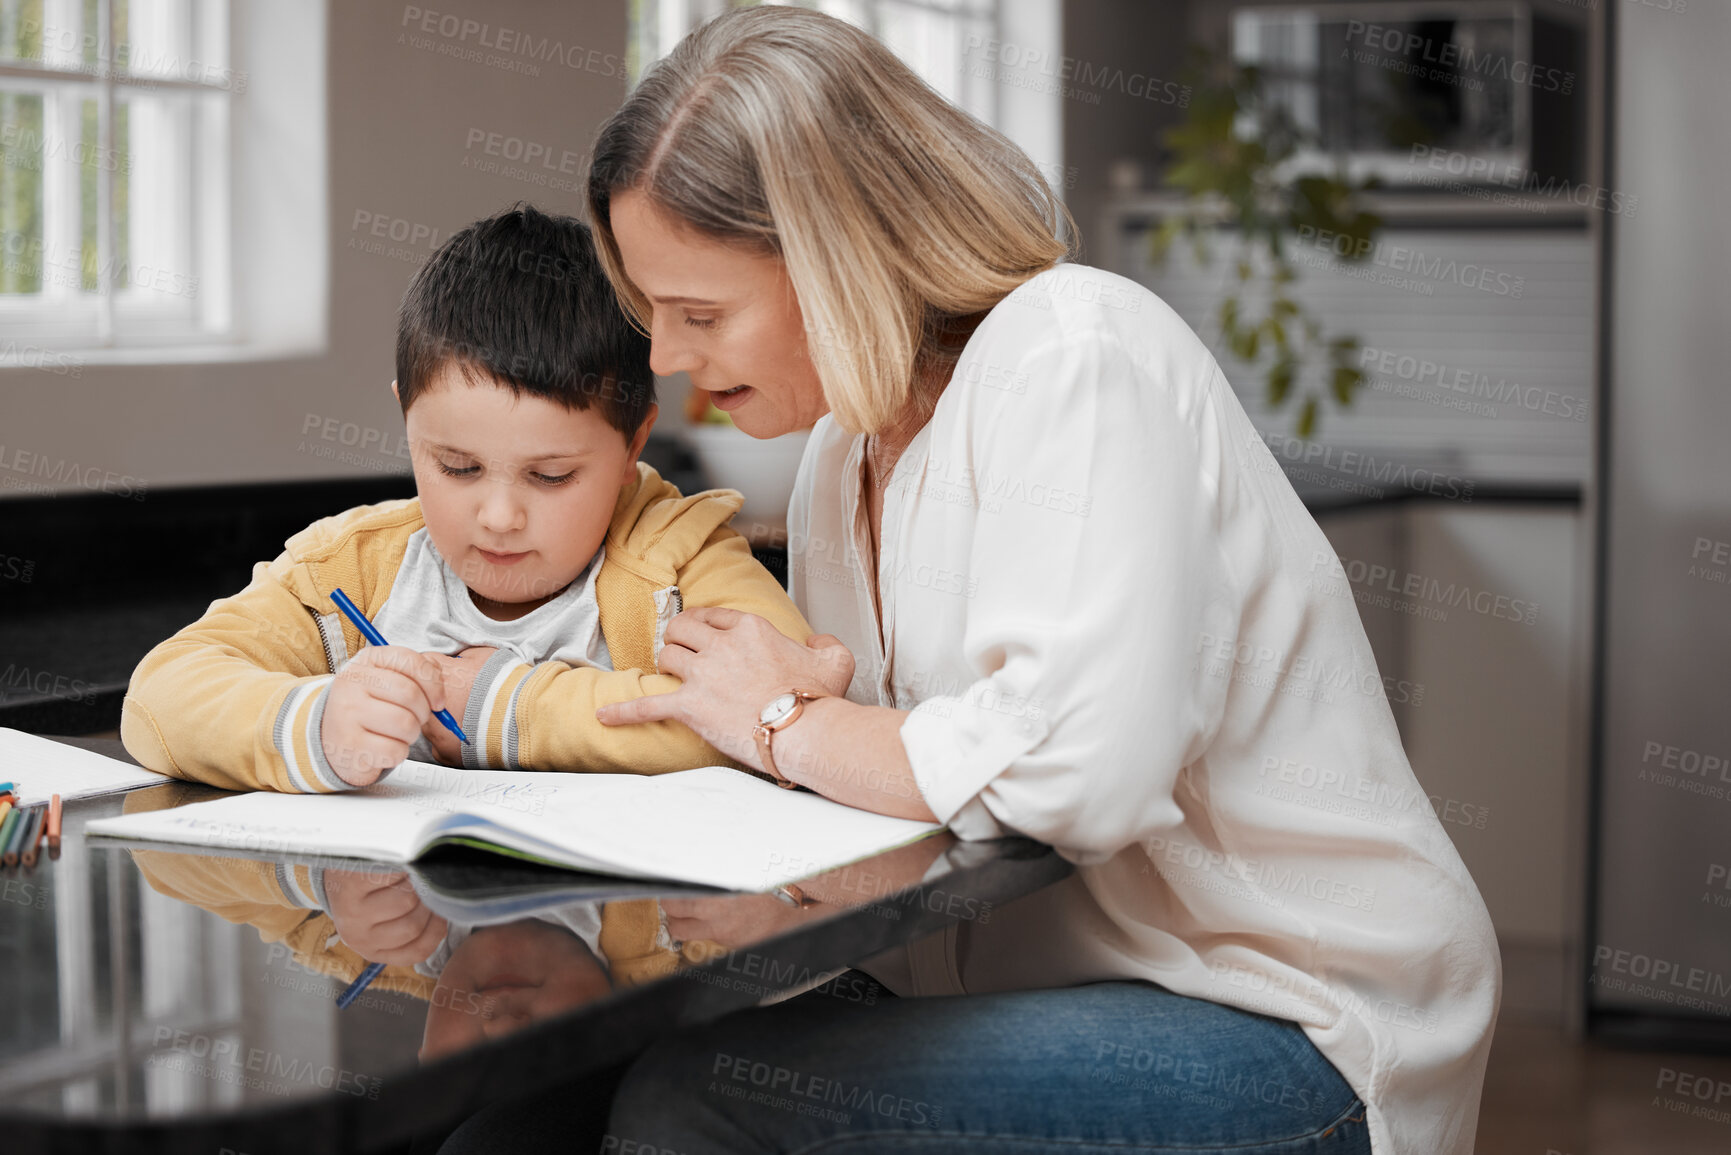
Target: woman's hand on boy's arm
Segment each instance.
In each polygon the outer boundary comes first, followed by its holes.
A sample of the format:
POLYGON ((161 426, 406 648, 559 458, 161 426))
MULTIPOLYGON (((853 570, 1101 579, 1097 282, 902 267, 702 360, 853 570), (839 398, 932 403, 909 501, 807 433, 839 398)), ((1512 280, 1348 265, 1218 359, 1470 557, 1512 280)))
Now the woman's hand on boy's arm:
POLYGON ((854 660, 850 651, 833 635, 813 635, 802 644, 789 638, 764 617, 723 607, 695 607, 676 616, 668 628, 659 663, 662 670, 683 680, 675 692, 608 704, 597 710, 597 719, 609 726, 672 720, 685 724, 722 752, 747 765, 761 769, 753 732, 759 711, 773 698, 793 687, 844 697, 854 675, 854 660))

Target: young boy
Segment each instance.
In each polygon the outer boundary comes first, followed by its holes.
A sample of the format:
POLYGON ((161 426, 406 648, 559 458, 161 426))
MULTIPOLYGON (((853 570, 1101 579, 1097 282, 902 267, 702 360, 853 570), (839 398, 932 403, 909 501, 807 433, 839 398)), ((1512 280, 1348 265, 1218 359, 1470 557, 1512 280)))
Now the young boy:
POLYGON ((123 708, 121 739, 141 765, 230 789, 329 792, 367 785, 408 757, 486 768, 656 773, 730 761, 677 722, 608 728, 594 719, 599 704, 676 689, 678 679, 655 672, 667 622, 686 605, 730 607, 761 615, 801 643, 812 633, 791 600, 727 523, 742 499, 726 489, 684 497, 638 459, 656 418, 648 340, 628 323, 596 261, 586 225, 524 207, 479 222, 452 237, 415 276, 400 309, 394 391, 405 413, 418 497, 352 509, 297 533, 274 562, 256 565, 251 584, 151 651, 135 670, 123 708), (392 644, 371 648, 330 600, 339 587, 392 644), (448 707, 471 742, 464 746, 430 715, 448 707))

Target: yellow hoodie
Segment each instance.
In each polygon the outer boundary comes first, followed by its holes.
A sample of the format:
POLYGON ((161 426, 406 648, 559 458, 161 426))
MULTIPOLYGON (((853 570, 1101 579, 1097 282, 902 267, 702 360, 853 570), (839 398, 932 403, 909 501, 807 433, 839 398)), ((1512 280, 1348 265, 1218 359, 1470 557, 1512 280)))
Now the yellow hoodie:
MULTIPOLYGON (((293 535, 276 561, 258 564, 245 590, 212 603, 205 615, 153 649, 137 667, 124 702, 120 737, 129 752, 147 768, 229 789, 325 792, 350 788, 325 763, 317 727, 330 680, 363 640, 328 598, 340 586, 370 619, 387 600, 410 538, 423 524, 418 498, 353 508, 293 535)), ((743 500, 731 489, 685 496, 640 462, 637 480, 619 493, 595 585, 601 628, 615 671, 548 661, 531 667, 502 650, 475 681, 470 702, 516 703, 483 713, 472 737, 480 764, 539 770, 660 773, 706 765, 736 765, 681 723, 665 722, 610 728, 594 719, 598 705, 675 690, 679 679, 656 671, 657 632, 680 607, 725 606, 762 616, 801 644, 812 632, 785 591, 751 554, 745 539, 726 524, 743 500)))

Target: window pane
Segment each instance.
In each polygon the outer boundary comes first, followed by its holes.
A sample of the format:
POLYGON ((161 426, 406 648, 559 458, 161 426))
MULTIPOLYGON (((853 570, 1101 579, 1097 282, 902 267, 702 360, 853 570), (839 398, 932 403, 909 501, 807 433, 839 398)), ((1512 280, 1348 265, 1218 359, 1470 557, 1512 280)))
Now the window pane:
POLYGON ((97 102, 91 98, 80 101, 79 193, 80 197, 80 290, 93 293, 99 288, 97 276, 99 259, 97 230, 98 178, 95 156, 99 151, 97 102))
POLYGON ((196 301, 199 279, 193 266, 191 238, 192 210, 195 198, 190 145, 198 108, 212 101, 210 97, 189 98, 183 94, 131 93, 116 101, 112 179, 114 183, 115 258, 113 284, 116 294, 160 305, 190 306, 196 301), (135 219, 140 228, 129 228, 135 219))
POLYGON ((42 290, 43 254, 42 186, 44 150, 43 101, 40 96, 0 91, 0 294, 38 293, 42 290))
POLYGON ((200 60, 193 46, 193 6, 189 0, 114 0, 114 18, 116 22, 117 66, 135 76, 212 82, 225 61, 200 60))
POLYGON ((18 61, 41 61, 43 37, 43 0, 0 0, 0 59, 18 61))
POLYGON ((111 174, 115 257, 119 267, 124 268, 129 264, 130 211, 129 207, 130 145, 129 132, 131 105, 128 101, 117 101, 114 110, 112 153, 106 162, 111 174))
POLYGON ((112 148, 106 150, 100 145, 97 101, 90 99, 81 102, 81 147, 78 153, 81 209, 80 224, 81 249, 80 266, 80 289, 85 292, 97 292, 104 276, 118 288, 124 288, 125 272, 128 267, 130 150, 129 145, 130 101, 115 102, 112 148), (102 261, 97 228, 99 205, 99 182, 105 172, 111 182, 112 212, 114 223, 114 253, 102 261))

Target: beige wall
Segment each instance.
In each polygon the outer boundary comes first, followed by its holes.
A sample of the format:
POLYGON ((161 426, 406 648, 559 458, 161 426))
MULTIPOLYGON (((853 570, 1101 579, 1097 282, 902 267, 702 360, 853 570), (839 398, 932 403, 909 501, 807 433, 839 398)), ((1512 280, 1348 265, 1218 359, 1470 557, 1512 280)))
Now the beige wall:
MULTIPOLYGON (((538 77, 408 44, 404 5, 380 0, 335 0, 328 12, 329 232, 303 241, 328 246, 331 272, 328 348, 318 354, 266 361, 136 366, 86 364, 77 378, 33 369, 0 369, 0 440, 9 455, 17 451, 142 479, 150 489, 175 486, 365 475, 407 462, 372 447, 351 463, 315 455, 313 446, 341 454, 350 447, 303 432, 311 417, 371 430, 388 446, 401 429, 401 418, 387 389, 393 374, 395 310, 416 264, 349 245, 366 237, 352 228, 357 210, 422 224, 444 236, 469 221, 525 198, 548 210, 577 212, 579 195, 464 167, 464 159, 493 159, 465 146, 473 129, 531 141, 576 154, 568 174, 540 170, 577 188, 594 131, 624 95, 625 0, 559 4, 526 0, 448 0, 419 7, 487 23, 493 40, 502 26, 562 44, 574 66, 517 54, 538 77)), ((245 205, 236 205, 238 228, 267 231, 282 227, 278 219, 244 219, 245 205)), ((479 33, 462 40, 414 31, 436 47, 475 48, 479 33)), ((265 59, 256 67, 303 67, 306 62, 265 59)), ((383 243, 387 249, 411 248, 423 259, 430 246, 383 243)), ((0 487, 0 498, 19 494, 15 487, 0 487)))

